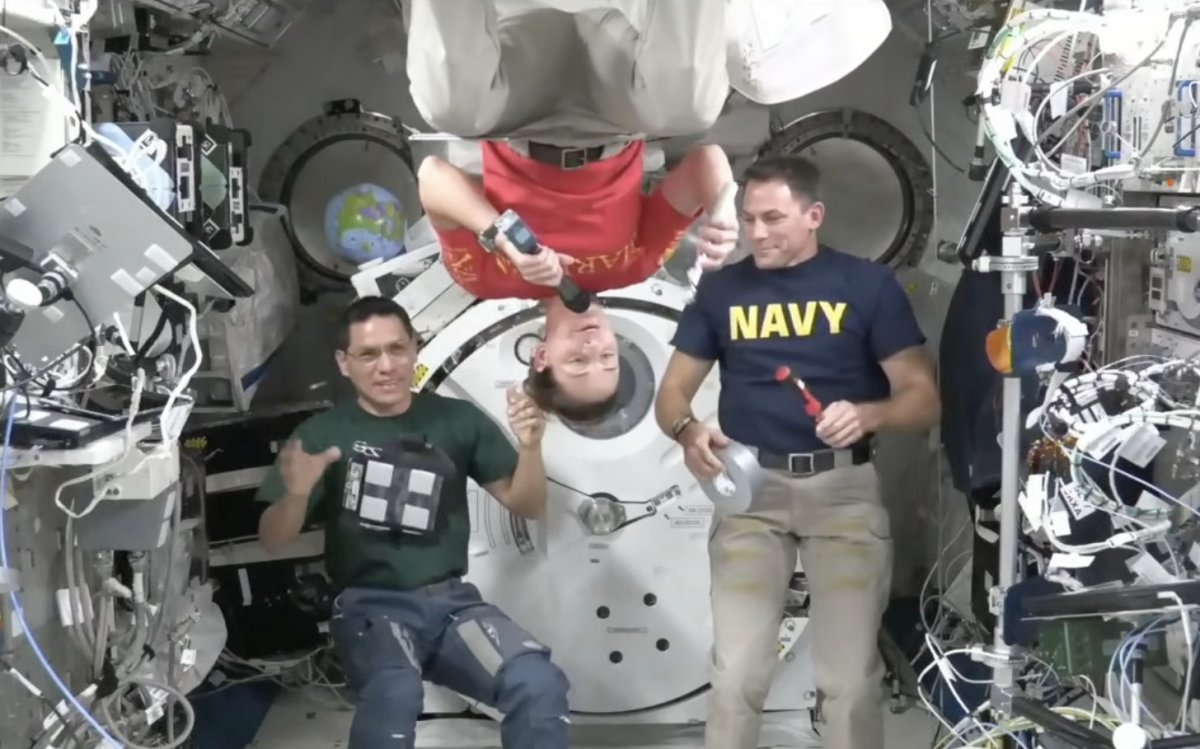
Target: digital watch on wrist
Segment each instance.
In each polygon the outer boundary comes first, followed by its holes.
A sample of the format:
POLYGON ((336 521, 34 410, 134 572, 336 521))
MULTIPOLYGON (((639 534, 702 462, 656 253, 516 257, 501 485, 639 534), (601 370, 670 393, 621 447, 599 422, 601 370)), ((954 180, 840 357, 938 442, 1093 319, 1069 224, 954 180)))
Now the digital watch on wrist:
POLYGON ((498 236, 503 235, 519 251, 525 254, 536 254, 539 250, 537 238, 529 227, 514 210, 509 209, 499 216, 494 223, 478 235, 478 240, 481 246, 488 252, 495 252, 498 236))

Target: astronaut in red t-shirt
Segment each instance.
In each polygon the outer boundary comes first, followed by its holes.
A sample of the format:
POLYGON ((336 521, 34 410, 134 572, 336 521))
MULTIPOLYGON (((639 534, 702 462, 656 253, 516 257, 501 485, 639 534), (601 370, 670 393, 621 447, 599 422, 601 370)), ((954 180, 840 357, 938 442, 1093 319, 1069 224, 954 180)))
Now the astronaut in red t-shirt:
MULTIPOLYGON (((619 367, 616 338, 599 304, 595 302, 587 313, 577 314, 567 309, 555 291, 565 272, 583 290, 595 293, 632 285, 652 276, 677 246, 684 233, 703 212, 710 213, 722 188, 733 179, 728 159, 717 145, 694 146, 648 197, 642 193, 644 143, 639 141, 589 149, 565 149, 534 142, 483 142, 483 185, 442 159, 428 156, 420 165, 418 177, 421 201, 442 243, 442 259, 451 276, 464 288, 482 299, 519 298, 544 300, 546 319, 544 342, 536 350, 527 387, 542 408, 573 420, 588 421, 606 413, 616 396, 619 367), (522 255, 499 233, 490 252, 480 238, 506 209, 515 211, 539 239, 543 249, 536 255, 522 255), (577 168, 567 160, 579 159, 577 168)), ((718 268, 736 247, 737 225, 710 220, 700 228, 698 247, 702 268, 718 268)))
MULTIPOLYGON (((726 49, 730 31, 727 0, 454 0, 412 0, 403 4, 408 31, 407 66, 411 96, 428 124, 448 134, 482 140, 483 186, 443 160, 428 157, 419 168, 420 198, 443 245, 443 261, 455 281, 478 297, 545 299, 547 337, 535 356, 527 385, 541 407, 570 419, 585 420, 604 414, 616 396, 618 363, 616 339, 599 306, 582 315, 568 311, 554 293, 565 272, 583 291, 600 292, 642 282, 656 271, 697 216, 710 209, 733 174, 723 150, 713 145, 693 147, 650 196, 643 195, 645 138, 699 135, 711 128, 730 94, 726 49), (522 256, 502 237, 483 236, 507 209, 517 213, 546 251, 522 256)), ((706 265, 718 266, 735 246, 736 226, 704 226, 699 247, 706 265)))

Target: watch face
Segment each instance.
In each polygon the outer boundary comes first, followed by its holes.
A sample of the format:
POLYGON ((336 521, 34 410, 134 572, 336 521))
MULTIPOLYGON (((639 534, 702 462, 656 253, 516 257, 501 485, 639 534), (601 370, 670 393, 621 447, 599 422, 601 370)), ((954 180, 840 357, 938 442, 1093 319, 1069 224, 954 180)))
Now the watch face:
POLYGON ((514 245, 523 252, 532 254, 538 252, 538 241, 529 227, 512 209, 505 211, 496 222, 495 227, 514 245))

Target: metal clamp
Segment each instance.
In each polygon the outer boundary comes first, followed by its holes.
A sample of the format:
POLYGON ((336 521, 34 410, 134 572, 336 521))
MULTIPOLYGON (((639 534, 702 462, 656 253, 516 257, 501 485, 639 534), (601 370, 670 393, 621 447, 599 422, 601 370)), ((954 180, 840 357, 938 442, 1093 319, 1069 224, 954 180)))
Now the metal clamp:
POLYGON ((1031 256, 1010 256, 984 255, 972 262, 973 269, 979 272, 1007 272, 1024 273, 1037 271, 1039 264, 1039 258, 1031 256))
POLYGON ((603 497, 590 497, 579 506, 577 513, 579 520, 585 529, 590 535, 599 536, 611 535, 626 523, 627 517, 624 507, 619 503, 603 497))

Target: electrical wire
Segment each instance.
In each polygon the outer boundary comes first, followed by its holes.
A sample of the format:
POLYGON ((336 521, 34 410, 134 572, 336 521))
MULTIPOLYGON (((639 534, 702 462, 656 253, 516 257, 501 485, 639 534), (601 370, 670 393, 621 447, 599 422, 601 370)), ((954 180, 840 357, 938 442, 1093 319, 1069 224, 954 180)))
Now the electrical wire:
MULTIPOLYGON (((71 55, 65 88, 53 85, 51 81, 55 79, 49 62, 40 48, 12 29, 0 25, 0 33, 12 38, 24 46, 42 68, 41 73, 31 67, 28 72, 34 80, 42 86, 56 104, 64 108, 63 116, 73 134, 69 137, 76 142, 94 142, 103 146, 144 192, 151 195, 156 192, 146 171, 138 165, 138 159, 148 154, 144 146, 129 151, 110 139, 96 132, 89 122, 78 96, 77 87, 78 44, 73 30, 71 30, 71 55)), ((156 163, 161 163, 166 152, 166 146, 151 131, 143 135, 147 144, 154 144, 156 163)))
MULTIPOLYGON (((170 393, 159 417, 160 444, 148 451, 133 465, 114 475, 113 469, 124 465, 137 449, 134 437, 134 425, 139 412, 147 377, 143 369, 139 368, 136 373, 124 431, 124 450, 121 456, 108 464, 102 465, 82 475, 62 482, 55 490, 53 500, 56 506, 71 518, 80 519, 94 510, 124 474, 135 473, 151 459, 163 457, 168 446, 177 442, 181 434, 190 406, 177 409, 177 404, 201 366, 203 358, 198 333, 196 308, 187 300, 162 286, 155 284, 152 289, 185 308, 188 313, 189 340, 193 353, 193 364, 180 378, 170 393), (80 511, 67 506, 62 499, 64 490, 72 486, 84 485, 103 477, 107 477, 101 485, 93 491, 90 502, 80 511)), ((131 356, 137 356, 126 336, 125 345, 131 356)), ((185 348, 181 353, 181 361, 187 352, 185 348)))
MULTIPOLYGON (((49 83, 56 78, 40 49, 23 36, 1 25, 0 32, 14 39, 30 52, 35 66, 30 74, 44 89, 66 105, 65 119, 78 135, 105 146, 144 190, 149 186, 136 160, 147 155, 161 163, 166 145, 155 138, 139 139, 130 152, 94 131, 85 119, 77 77, 80 49, 75 27, 69 28, 71 59, 63 61, 66 69, 65 91, 49 83)), ((40 664, 69 703, 100 736, 105 746, 122 746, 139 749, 143 746, 131 740, 111 713, 118 700, 110 696, 99 703, 112 728, 106 730, 63 683, 28 626, 17 592, 10 593, 16 620, 21 625, 40 664)), ((176 441, 187 412, 176 413, 180 399, 198 370, 202 359, 196 321, 197 311, 189 302, 158 285, 155 291, 174 300, 190 312, 189 333, 195 362, 172 389, 160 421, 160 432, 165 443, 176 441)), ((143 574, 134 573, 135 633, 118 673, 131 669, 144 657, 140 643, 160 630, 165 606, 159 608, 150 625, 143 574)), ((79 624, 84 618, 82 603, 71 596, 69 602, 77 643, 92 650, 96 658, 103 659, 113 618, 112 595, 106 595, 101 604, 98 631, 79 624)), ((12 394, 43 377, 76 352, 78 346, 36 373, 9 384, 3 391, 9 393, 3 459, 0 463, 0 495, 6 494, 12 430, 18 397, 12 394)), ((125 675, 121 684, 167 695, 184 711, 185 724, 178 737, 154 744, 161 749, 182 746, 189 738, 195 723, 195 713, 186 697, 171 686, 125 675)), ((95 369, 98 348, 97 329, 86 311, 72 295, 64 296, 77 306, 89 330, 87 365, 79 365, 76 376, 64 383, 59 377, 50 382, 48 391, 63 383, 69 388, 79 387, 95 369)), ((229 123, 228 107, 205 71, 193 70, 190 76, 204 86, 204 93, 197 98, 214 121, 229 123)), ((132 427, 147 377, 140 368, 135 379, 133 402, 127 417, 125 459, 133 450, 132 427)), ((105 494, 101 490, 82 514, 64 508, 59 498, 64 487, 96 478, 96 472, 59 487, 55 501, 68 515, 68 529, 73 519, 86 515, 105 494)), ((68 532, 67 575, 73 579, 81 561, 73 533, 68 532)), ((0 562, 8 566, 4 503, 0 502, 0 562)), ((173 509, 174 529, 178 533, 180 508, 177 500, 173 509)), ((65 716, 51 705, 65 729, 71 730, 65 716)), ((19 361, 7 356, 5 365, 21 368, 19 361)), ((175 543, 173 538, 168 565, 174 562, 175 543)), ((73 592, 79 589, 68 579, 68 589, 73 592)), ((168 570, 166 586, 171 586, 172 572, 168 570)), ((177 80, 177 88, 189 85, 177 80)), ((99 673, 100 661, 92 664, 99 673)))
MULTIPOLYGON (((188 742, 195 727, 196 719, 195 710, 186 696, 179 690, 169 685, 155 680, 138 677, 131 677, 125 680, 123 687, 134 686, 144 688, 149 694, 153 704, 157 704, 168 695, 174 698, 174 703, 183 710, 185 719, 184 728, 174 740, 165 740, 152 746, 137 743, 117 727, 121 721, 112 715, 111 709, 121 692, 120 690, 114 695, 100 701, 101 710, 116 736, 121 740, 120 746, 130 749, 177 749, 188 742), (162 698, 154 694, 156 692, 162 693, 162 698)), ((169 716, 169 720, 174 720, 174 716, 169 716)))
MULTIPOLYGON (((1200 411, 1193 409, 1155 410, 1162 402, 1163 389, 1154 378, 1189 364, 1141 355, 1110 364, 1094 372, 1079 375, 1060 384, 1056 392, 1050 392, 1037 419, 1047 440, 1052 441, 1068 460, 1070 481, 1077 487, 1082 487, 1094 507, 1142 526, 1140 531, 1120 531, 1104 542, 1070 545, 1057 541, 1050 523, 1045 523, 1046 534, 1058 549, 1091 555, 1109 547, 1136 546, 1147 555, 1146 543, 1172 531, 1176 524, 1167 516, 1136 508, 1124 508, 1114 479, 1117 475, 1143 488, 1146 492, 1174 506, 1175 512, 1200 518, 1196 508, 1148 480, 1116 467, 1116 462, 1141 424, 1179 428, 1194 432, 1200 429, 1200 411), (1119 391, 1137 404, 1122 413, 1108 414, 1096 421, 1079 417, 1086 405, 1099 400, 1104 391, 1119 391), (1082 467, 1085 463, 1104 468, 1108 473, 1108 486, 1102 487, 1082 467), (1097 433, 1125 430, 1115 443, 1100 443, 1097 433), (1074 439, 1069 443, 1052 428, 1052 421, 1065 425, 1074 439), (1094 453, 1101 449, 1112 454, 1107 460, 1094 453), (1103 445, 1089 455, 1089 444, 1103 445)), ((1163 617, 1132 631, 1114 652, 1108 675, 1108 690, 1119 717, 1126 722, 1143 714, 1163 732, 1167 727, 1139 701, 1137 714, 1128 703, 1133 694, 1129 680, 1129 663, 1147 637, 1165 632, 1163 617)), ((1188 612, 1178 593, 1167 593, 1164 608, 1173 597, 1181 617, 1166 624, 1181 623, 1189 655, 1184 675, 1185 690, 1177 720, 1179 731, 1187 730, 1187 706, 1194 672, 1195 640, 1188 612)), ((1170 543, 1164 545, 1178 575, 1186 574, 1170 543)), ((1043 497, 1043 517, 1050 497, 1043 497)))
POLYGON ((135 377, 131 399, 126 418, 123 441, 124 449, 120 457, 107 464, 103 464, 80 476, 63 481, 56 489, 53 495, 54 504, 70 518, 79 519, 91 513, 107 495, 108 490, 120 480, 125 473, 133 473, 146 461, 146 457, 134 467, 120 473, 114 473, 113 469, 123 465, 137 448, 134 436, 134 424, 138 416, 147 378, 144 370, 139 369, 135 377), (62 497, 64 490, 72 486, 85 485, 99 478, 104 478, 104 484, 92 491, 90 500, 80 512, 65 504, 62 497))
MULTIPOLYGON (((1023 504, 1033 530, 1041 531, 1055 549, 1089 556, 1111 548, 1134 548, 1153 561, 1168 556, 1177 576, 1185 574, 1175 543, 1181 524, 1198 525, 1200 510, 1146 479, 1118 466, 1131 442, 1146 430, 1155 437, 1163 429, 1181 430, 1193 436, 1200 432, 1200 407, 1196 404, 1170 404, 1154 378, 1166 370, 1162 360, 1145 359, 1116 363, 1082 374, 1051 387, 1027 426, 1039 425, 1045 438, 1064 458, 1063 476, 1054 475, 1034 517, 1023 504), (1113 531, 1106 541, 1064 544, 1048 521, 1052 502, 1061 502, 1060 491, 1069 484, 1079 491, 1084 502, 1112 517, 1113 531), (1165 511, 1145 502, 1128 508, 1120 492, 1133 487, 1168 504, 1165 511), (1085 407, 1104 396, 1105 408, 1084 417, 1085 407), (1119 390, 1120 413, 1114 414, 1112 392, 1119 390), (1159 543, 1163 551, 1151 555, 1151 543, 1159 543), (1119 487, 1117 477, 1129 482, 1132 487, 1119 487)), ((1146 43, 1118 77, 1088 49, 1089 63, 1063 81, 1050 84, 1050 92, 1029 111, 1030 81, 1037 76, 1042 59, 1071 39, 1072 51, 1080 33, 1099 39, 1114 21, 1095 14, 1050 10, 1013 13, 987 51, 976 95, 981 104, 985 133, 1016 182, 1039 202, 1051 205, 1101 206, 1101 194, 1077 194, 1080 187, 1099 192, 1100 183, 1149 174, 1162 166, 1141 161, 1166 128, 1167 108, 1162 108, 1146 145, 1125 142, 1130 158, 1080 175, 1050 160, 1066 146, 1108 94, 1148 66, 1170 40, 1176 47, 1166 85, 1172 88, 1194 18, 1191 12, 1171 14, 1165 31, 1146 43), (1066 107, 1050 107, 1064 89, 1086 79, 1099 79, 1100 83, 1066 107), (1021 133, 1034 147, 1034 160, 1027 164, 1017 158, 1011 142, 1021 133), (1041 117, 1049 106, 1054 122, 1043 130, 1041 117)), ((1178 729, 1187 730, 1187 714, 1197 639, 1182 599, 1176 594, 1163 601, 1162 611, 1176 605, 1180 616, 1168 621, 1162 617, 1131 632, 1116 651, 1108 677, 1110 701, 1103 709, 1125 722, 1142 715, 1164 735, 1169 729, 1141 704, 1139 692, 1130 687, 1129 665, 1149 638, 1165 631, 1168 626, 1181 626, 1188 651, 1178 729)), ((996 746, 995 740, 1034 727, 1027 721, 1000 721, 992 728, 974 716, 956 726, 944 725, 950 732, 942 744, 971 742, 968 746, 996 746)), ((1105 288, 1098 273, 1074 268, 1067 301, 1100 305, 1093 316, 1103 322, 1105 288)), ((951 684, 962 679, 946 659, 957 650, 942 650, 928 633, 926 646, 935 659, 928 669, 940 668, 945 685, 966 710, 951 684)), ((1115 723, 1097 714, 1102 702, 1088 680, 1093 702, 1087 721, 1115 729, 1115 723)), ((1097 324, 1086 345, 1093 355, 1101 326, 1097 324)), ((1123 140, 1121 132, 1105 132, 1106 136, 1123 140)), ((1052 675, 1047 669, 1042 684, 1052 675)))
MULTIPOLYGON (((203 697, 250 683, 269 682, 289 691, 297 691, 311 698, 310 688, 315 687, 329 691, 337 698, 340 708, 354 709, 354 705, 343 696, 342 691, 347 685, 344 681, 335 684, 317 664, 317 660, 328 651, 328 647, 322 647, 297 658, 277 660, 252 660, 243 658, 227 650, 222 653, 218 662, 223 669, 234 673, 233 677, 217 682, 210 677, 209 681, 215 686, 204 690, 203 697), (247 671, 252 674, 247 676, 238 675, 247 671)), ((323 700, 314 700, 323 704, 329 704, 323 700)))
POLYGON ((1184 674, 1184 685, 1179 714, 1177 721, 1179 730, 1186 731, 1187 708, 1190 704, 1190 700, 1196 655, 1196 650, 1189 612, 1178 592, 1170 591, 1163 597, 1174 598, 1177 604, 1183 626, 1184 639, 1188 654, 1188 659, 1184 674))
MULTIPOLYGON (((31 374, 27 373, 23 379, 9 383, 0 389, 0 395, 13 390, 22 390, 33 384, 83 349, 81 345, 76 345, 40 369, 31 374)), ((9 352, 5 357, 5 374, 11 373, 10 365, 19 369, 23 369, 23 365, 9 352)))
MULTIPOLYGON (((1108 94, 1150 63, 1166 43, 1174 26, 1182 20, 1184 24, 1179 41, 1179 52, 1183 49, 1193 18, 1190 13, 1167 12, 1168 25, 1147 54, 1129 67, 1122 75, 1106 83, 1074 105, 1043 134, 1037 132, 1038 116, 1025 109, 1029 91, 1029 80, 1039 61, 1061 42, 1084 33, 1098 38, 1104 33, 1117 33, 1108 25, 1119 22, 1094 13, 1059 10, 1031 10, 1012 17, 996 36, 981 67, 976 95, 981 104, 985 132, 999 157, 1017 182, 1040 202, 1054 206, 1076 201, 1086 205, 1088 193, 1078 193, 1078 188, 1087 188, 1105 180, 1122 180, 1160 167, 1141 164, 1141 155, 1152 146, 1165 127, 1167 111, 1163 109, 1147 144, 1125 161, 1081 174, 1069 173, 1049 159, 1066 144, 1108 94), (1017 158, 1011 143, 1019 128, 1034 147, 1036 162, 1027 164, 1017 158), (1044 44, 1032 63, 1025 67, 1021 79, 1012 78, 1014 64, 1034 48, 1044 44), (1059 127, 1068 122, 1075 123, 1052 148, 1043 152, 1042 143, 1059 127)), ((1046 96, 1038 107, 1040 112, 1054 96, 1046 96)), ((1090 70, 1072 79, 1096 75, 1098 71, 1090 70)), ((1173 69, 1178 70, 1180 54, 1175 54, 1173 69)))
MULTIPOLYGON (((102 739, 110 742, 115 746, 120 746, 90 712, 79 701, 74 694, 65 684, 42 650, 40 645, 26 619, 19 594, 15 591, 8 593, 15 617, 25 633, 26 639, 35 657, 47 675, 68 702, 102 739)), ((16 398, 9 396, 6 406, 5 429, 5 443, 0 454, 0 566, 10 568, 7 542, 6 510, 4 498, 8 492, 8 473, 12 428, 14 421, 16 398)))
MULTIPOLYGON (((1162 547, 1178 576, 1186 574, 1171 539, 1181 517, 1188 525, 1200 525, 1200 510, 1146 478, 1116 465, 1140 430, 1165 428, 1200 434, 1200 407, 1178 402, 1179 396, 1168 398, 1163 378, 1190 371, 1192 380, 1200 380, 1200 361, 1169 360, 1155 356, 1134 356, 1062 379, 1047 391, 1043 404, 1032 413, 1028 426, 1039 425, 1046 441, 1062 455, 1048 462, 1050 479, 1035 516, 1027 504, 1021 504, 1034 530, 1040 531, 1057 549, 1090 555, 1109 548, 1133 547, 1149 555, 1149 543, 1167 539, 1162 547), (1085 544, 1065 544, 1047 519, 1051 502, 1068 483, 1077 488, 1089 505, 1114 517, 1113 535, 1105 541, 1085 544), (1118 476, 1166 504, 1167 512, 1142 499, 1136 507, 1125 506, 1115 480, 1118 476), (1104 469, 1105 475, 1083 470, 1086 465, 1104 469), (1107 404, 1104 411, 1091 410, 1098 403, 1107 404), (1121 520, 1135 528, 1122 530, 1121 520), (1101 439, 1107 434, 1117 434, 1106 442, 1101 439)), ((1149 639, 1162 634, 1170 627, 1181 627, 1189 658, 1183 669, 1184 692, 1178 717, 1169 722, 1183 732, 1188 728, 1187 709, 1195 671, 1196 637, 1187 606, 1178 593, 1165 593, 1156 619, 1130 632, 1114 653, 1107 678, 1110 700, 1103 709, 1125 723, 1143 716, 1151 728, 1166 736, 1171 728, 1143 704, 1139 691, 1131 687, 1130 665, 1149 639), (1164 618, 1161 612, 1174 608, 1180 615, 1164 618)), ((991 727, 966 711, 964 699, 954 690, 954 682, 968 683, 947 659, 953 655, 969 653, 987 659, 985 650, 974 648, 944 648, 934 640, 935 633, 927 633, 926 648, 935 660, 922 674, 922 680, 934 667, 942 672, 941 685, 972 718, 952 727, 935 711, 922 691, 921 699, 950 732, 942 745, 993 746, 998 736, 1011 736, 1030 724, 1002 721, 991 727)), ((1111 723, 1099 715, 1101 701, 1088 681, 1093 703, 1089 723, 1111 723)), ((1147 454, 1143 443, 1140 466, 1152 461, 1162 445, 1152 444, 1147 454)), ((1048 665, 1040 683, 1053 676, 1056 683, 1062 682, 1048 665)), ((1022 494, 1032 491, 1031 482, 1027 482, 1022 494)))
MULTIPOLYGON (((61 706, 48 699, 43 692, 12 664, 4 658, 0 658, 0 667, 14 679, 45 707, 51 712, 61 728, 69 733, 75 741, 82 743, 79 728, 72 728, 69 721, 69 715, 63 712, 61 706)), ((53 720, 43 721, 43 733, 49 732, 56 727, 53 720)))
MULTIPOLYGON (((169 395, 160 417, 160 426, 161 438, 165 441, 177 441, 181 435, 187 416, 187 410, 176 413, 175 405, 201 367, 203 359, 197 324, 199 316, 196 307, 184 298, 159 284, 150 287, 157 293, 167 297, 187 310, 188 314, 188 327, 189 341, 194 352, 194 360, 192 366, 182 375, 169 395)), ((187 347, 183 347, 180 354, 181 364, 187 353, 187 347)))

